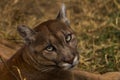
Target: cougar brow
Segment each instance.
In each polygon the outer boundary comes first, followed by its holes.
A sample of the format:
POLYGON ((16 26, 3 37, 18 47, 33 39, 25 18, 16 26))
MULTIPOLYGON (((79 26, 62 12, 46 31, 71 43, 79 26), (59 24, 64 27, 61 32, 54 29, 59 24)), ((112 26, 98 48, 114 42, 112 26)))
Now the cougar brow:
POLYGON ((54 29, 53 31, 47 24, 46 26, 48 30, 54 37, 59 43, 61 46, 64 46, 63 42, 60 37, 59 37, 54 33, 54 29))

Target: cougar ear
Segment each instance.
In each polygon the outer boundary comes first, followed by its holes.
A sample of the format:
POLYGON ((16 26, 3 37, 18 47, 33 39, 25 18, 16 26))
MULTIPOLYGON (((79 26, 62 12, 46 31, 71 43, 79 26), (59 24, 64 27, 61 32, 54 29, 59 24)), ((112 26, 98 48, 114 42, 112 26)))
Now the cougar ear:
POLYGON ((66 14, 66 8, 64 4, 62 4, 60 11, 59 11, 57 16, 56 19, 60 20, 65 23, 65 24, 70 25, 70 21, 67 19, 66 14))
POLYGON ((29 44, 36 39, 34 37, 35 32, 31 29, 28 27, 24 25, 19 25, 17 28, 17 30, 22 38, 24 39, 26 44, 29 44))

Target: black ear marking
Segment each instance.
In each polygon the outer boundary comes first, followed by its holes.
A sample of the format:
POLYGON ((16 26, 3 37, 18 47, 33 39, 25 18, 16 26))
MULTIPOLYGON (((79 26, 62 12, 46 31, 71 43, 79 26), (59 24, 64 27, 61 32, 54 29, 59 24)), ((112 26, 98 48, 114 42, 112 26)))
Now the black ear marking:
POLYGON ((66 8, 64 4, 62 4, 61 8, 56 18, 56 19, 60 20, 65 23, 65 24, 70 25, 70 22, 66 16, 66 8))
POLYGON ((27 44, 28 44, 36 39, 34 37, 35 32, 31 29, 28 27, 24 25, 19 25, 17 28, 17 30, 22 38, 24 39, 27 44))

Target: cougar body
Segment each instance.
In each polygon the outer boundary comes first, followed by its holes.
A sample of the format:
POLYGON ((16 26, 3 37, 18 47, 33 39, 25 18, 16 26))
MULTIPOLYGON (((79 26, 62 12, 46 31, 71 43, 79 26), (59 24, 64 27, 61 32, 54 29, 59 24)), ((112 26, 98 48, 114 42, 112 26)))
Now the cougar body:
POLYGON ((76 37, 74 33, 70 27, 70 25, 69 21, 66 16, 65 11, 65 6, 63 5, 60 10, 58 14, 56 19, 46 21, 38 25, 33 29, 31 29, 28 27, 24 25, 19 25, 17 28, 18 31, 20 35, 24 39, 25 43, 25 45, 12 56, 9 60, 5 61, 4 62, 4 63, 0 65, 0 80, 120 80, 120 73, 118 72, 107 73, 102 75, 98 74, 88 73, 90 72, 80 71, 78 68, 77 70, 72 67, 75 67, 79 62, 79 54, 77 50, 77 41, 76 37))

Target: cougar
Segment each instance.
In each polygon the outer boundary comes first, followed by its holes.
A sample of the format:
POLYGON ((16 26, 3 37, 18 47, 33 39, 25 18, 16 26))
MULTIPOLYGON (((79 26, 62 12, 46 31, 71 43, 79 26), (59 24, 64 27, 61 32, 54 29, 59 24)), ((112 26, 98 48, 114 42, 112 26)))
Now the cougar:
POLYGON ((74 68, 79 62, 79 54, 77 50, 77 40, 75 34, 71 28, 70 26, 70 22, 66 16, 66 12, 65 5, 62 5, 60 10, 58 14, 54 20, 49 20, 42 23, 38 25, 33 29, 30 28, 24 25, 19 25, 17 28, 18 31, 20 35, 24 40, 25 41, 25 45, 12 56, 9 60, 5 61, 4 62, 0 67, 0 80, 120 80, 120 73, 118 72, 110 72, 102 75, 100 74, 96 74, 83 71, 74 68))

